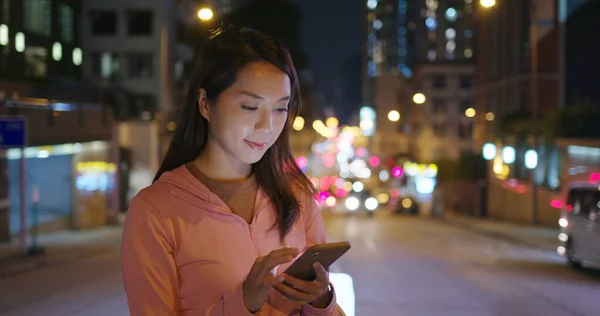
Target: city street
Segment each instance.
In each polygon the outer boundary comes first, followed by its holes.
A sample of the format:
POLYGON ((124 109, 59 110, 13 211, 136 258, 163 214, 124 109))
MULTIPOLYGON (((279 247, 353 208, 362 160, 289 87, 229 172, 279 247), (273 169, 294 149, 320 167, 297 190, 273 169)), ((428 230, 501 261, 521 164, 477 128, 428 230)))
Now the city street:
MULTIPOLYGON (((574 271, 565 266, 562 259, 549 249, 536 248, 486 236, 432 219, 380 214, 373 219, 358 215, 353 217, 327 216, 326 223, 331 241, 346 240, 352 242, 352 249, 331 271, 349 273, 353 278, 356 301, 356 315, 449 315, 464 316, 509 315, 513 316, 530 315, 558 316, 569 315, 597 315, 600 305, 598 298, 600 282, 599 273, 574 271)), ((127 315, 126 303, 120 275, 118 243, 114 242, 114 249, 92 257, 0 279, 0 314, 8 316, 50 315, 127 315)))

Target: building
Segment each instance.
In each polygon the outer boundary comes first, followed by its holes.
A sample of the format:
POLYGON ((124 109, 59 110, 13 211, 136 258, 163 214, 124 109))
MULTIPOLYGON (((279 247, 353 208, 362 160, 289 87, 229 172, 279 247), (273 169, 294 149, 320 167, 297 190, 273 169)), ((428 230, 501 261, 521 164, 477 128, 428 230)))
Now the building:
POLYGON ((118 209, 115 172, 116 163, 113 144, 113 117, 111 108, 105 103, 111 96, 82 79, 82 69, 86 63, 79 27, 81 12, 81 0, 1 0, 0 8, 0 115, 13 118, 22 117, 27 118, 28 132, 28 141, 25 148, 0 149, 0 173, 8 176, 0 178, 0 241, 7 241, 21 230, 21 223, 28 230, 33 225, 33 208, 37 209, 40 230, 91 227, 105 224, 118 209), (22 222, 20 218, 22 206, 26 211, 26 221, 22 222), (21 158, 24 162, 25 173, 21 174, 21 158), (21 188, 21 179, 25 179, 23 192, 21 188))
POLYGON ((117 108, 116 116, 120 118, 119 136, 121 147, 131 155, 129 196, 150 184, 170 141, 170 134, 174 129, 178 114, 178 109, 183 99, 186 72, 193 61, 195 55, 194 46, 184 43, 188 28, 205 29, 208 33, 208 27, 199 20, 196 13, 200 7, 195 1, 153 0, 88 0, 83 2, 82 14, 84 18, 81 28, 85 48, 84 59, 89 60, 83 67, 84 76, 110 90, 123 89, 135 93, 134 97, 128 99, 125 106, 117 108))
POLYGON ((374 147, 381 148, 392 146, 399 147, 396 154, 404 153, 412 158, 429 162, 435 159, 445 157, 458 158, 462 150, 472 150, 471 136, 472 126, 465 121, 465 110, 474 106, 472 100, 474 67, 473 22, 474 1, 436 0, 395 1, 387 0, 368 0, 367 5, 367 34, 365 60, 366 64, 363 82, 364 105, 373 105, 377 110, 379 135, 374 139, 390 139, 390 133, 395 133, 394 138, 408 139, 408 145, 405 141, 374 147), (411 97, 416 93, 423 93, 426 97, 425 104, 416 107, 411 97), (400 120, 390 122, 386 116, 393 110, 400 112, 400 120), (436 144, 447 143, 449 139, 453 140, 443 147, 436 144), (435 120, 428 119, 435 116, 435 120))
MULTIPOLYGON (((497 148, 489 164, 487 189, 488 195, 487 216, 514 221, 555 225, 560 215, 560 204, 570 181, 592 180, 600 170, 598 166, 598 142, 593 139, 562 138, 555 141, 544 140, 536 145, 532 136, 527 139, 506 135, 501 138, 495 137, 501 129, 498 120, 487 122, 484 116, 491 112, 499 119, 516 112, 539 114, 586 103, 596 106, 600 103, 596 74, 600 69, 594 58, 600 53, 600 36, 590 28, 600 13, 600 2, 582 0, 528 1, 509 0, 497 2, 496 6, 478 11, 477 60, 476 98, 477 122, 477 149, 481 150, 483 143, 490 142, 497 144, 487 148, 497 148), (527 167, 527 152, 537 152, 536 165, 532 168, 527 167), (511 155, 502 155, 506 147, 511 155)), ((534 116, 524 116, 532 120, 525 125, 533 126, 537 121, 534 116)))

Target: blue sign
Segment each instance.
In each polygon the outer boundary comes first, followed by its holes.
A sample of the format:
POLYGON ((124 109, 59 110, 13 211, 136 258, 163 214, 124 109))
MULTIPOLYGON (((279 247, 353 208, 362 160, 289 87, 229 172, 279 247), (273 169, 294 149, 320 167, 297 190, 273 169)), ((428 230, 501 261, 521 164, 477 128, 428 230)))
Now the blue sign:
POLYGON ((27 142, 27 128, 26 119, 22 117, 0 117, 0 148, 4 148, 25 147, 27 142))

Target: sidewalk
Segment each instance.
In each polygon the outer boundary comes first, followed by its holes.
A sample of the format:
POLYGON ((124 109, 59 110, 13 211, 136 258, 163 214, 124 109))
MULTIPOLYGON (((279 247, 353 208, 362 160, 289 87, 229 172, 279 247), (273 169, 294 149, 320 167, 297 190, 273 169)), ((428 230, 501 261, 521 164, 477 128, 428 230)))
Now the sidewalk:
MULTIPOLYGON (((45 249, 45 253, 37 256, 24 256, 21 254, 18 237, 14 239, 9 243, 0 243, 0 278, 2 278, 69 261, 81 259, 99 254, 107 250, 118 248, 120 243, 122 229, 122 225, 116 225, 78 231, 68 230, 40 234, 38 238, 38 244, 45 249)), ((27 240, 31 244, 31 237, 27 240)))
POLYGON ((555 251, 558 245, 559 228, 535 226, 505 222, 497 220, 473 217, 462 215, 451 212, 446 212, 443 217, 438 219, 441 222, 467 229, 479 234, 539 249, 555 251))

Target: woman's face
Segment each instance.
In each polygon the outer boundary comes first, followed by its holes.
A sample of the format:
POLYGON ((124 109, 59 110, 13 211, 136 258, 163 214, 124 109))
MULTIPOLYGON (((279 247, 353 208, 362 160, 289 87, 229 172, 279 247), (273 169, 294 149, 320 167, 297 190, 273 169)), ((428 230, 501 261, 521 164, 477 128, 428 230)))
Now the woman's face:
POLYGON ((199 106, 201 113, 209 122, 209 143, 207 149, 217 151, 226 158, 245 164, 252 164, 258 162, 278 138, 286 124, 288 113, 288 106, 291 96, 291 88, 290 79, 287 74, 268 62, 254 62, 241 69, 237 76, 237 81, 230 87, 222 92, 219 97, 211 102, 207 101, 205 91, 200 89, 199 106))

